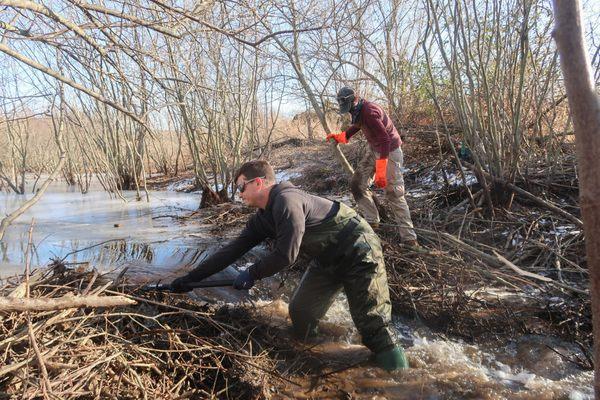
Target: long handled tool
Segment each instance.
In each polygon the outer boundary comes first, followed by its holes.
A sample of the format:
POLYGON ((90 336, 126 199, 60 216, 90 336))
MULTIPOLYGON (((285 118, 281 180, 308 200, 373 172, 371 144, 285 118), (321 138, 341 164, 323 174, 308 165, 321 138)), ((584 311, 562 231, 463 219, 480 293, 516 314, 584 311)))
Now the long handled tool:
MULTIPOLYGON (((233 285, 234 279, 227 279, 223 280, 216 280, 193 282, 185 283, 191 289, 200 288, 223 287, 228 287, 233 285)), ((165 283, 157 283, 143 286, 140 290, 147 291, 173 291, 171 284, 165 283)))

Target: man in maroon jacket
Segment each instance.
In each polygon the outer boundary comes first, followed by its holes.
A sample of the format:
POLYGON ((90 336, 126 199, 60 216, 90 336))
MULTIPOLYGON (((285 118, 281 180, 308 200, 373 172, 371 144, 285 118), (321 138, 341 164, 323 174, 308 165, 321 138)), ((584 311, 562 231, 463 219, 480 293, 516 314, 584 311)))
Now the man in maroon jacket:
POLYGON ((344 132, 328 135, 327 140, 332 139, 339 143, 345 144, 356 133, 361 130, 365 136, 370 147, 365 157, 360 161, 351 181, 351 190, 358 207, 365 219, 374 226, 378 226, 380 218, 369 187, 373 181, 377 187, 385 189, 386 199, 392 211, 403 242, 408 245, 417 246, 417 240, 410 214, 409 208, 404 195, 404 182, 402 173, 403 155, 401 148, 401 138, 391 120, 381 107, 372 102, 359 98, 351 88, 345 86, 337 92, 337 99, 341 114, 348 112, 352 115, 352 125, 344 132))

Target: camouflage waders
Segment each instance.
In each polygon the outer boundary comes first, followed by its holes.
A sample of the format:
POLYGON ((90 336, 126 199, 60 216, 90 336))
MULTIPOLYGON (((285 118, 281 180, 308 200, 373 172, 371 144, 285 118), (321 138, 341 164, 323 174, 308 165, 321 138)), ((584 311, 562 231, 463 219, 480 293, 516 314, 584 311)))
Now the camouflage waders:
POLYGON ((318 322, 326 313, 339 291, 343 289, 347 297, 353 320, 362 337, 363 344, 376 353, 387 350, 395 346, 394 337, 389 327, 391 319, 391 306, 385 266, 380 241, 368 223, 352 209, 340 203, 340 209, 335 217, 313 228, 307 228, 303 238, 301 251, 316 258, 302 278, 290 302, 289 311, 295 332, 300 337, 313 336, 316 332, 318 322))

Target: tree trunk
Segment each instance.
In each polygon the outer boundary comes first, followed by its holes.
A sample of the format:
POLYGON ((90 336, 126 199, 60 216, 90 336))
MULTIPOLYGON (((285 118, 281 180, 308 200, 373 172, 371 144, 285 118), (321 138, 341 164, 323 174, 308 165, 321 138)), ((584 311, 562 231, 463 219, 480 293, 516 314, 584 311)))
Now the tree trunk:
POLYGON ((575 130, 579 177, 580 201, 584 225, 587 263, 590 276, 594 342, 595 375, 594 390, 596 399, 600 399, 600 202, 600 172, 598 167, 600 158, 600 100, 595 92, 591 69, 584 42, 582 27, 580 1, 554 0, 555 26, 554 36, 560 56, 566 91, 575 130))
MULTIPOLYGON (((296 74, 298 80, 305 92, 311 105, 317 116, 323 128, 327 134, 332 133, 327 123, 326 114, 319 104, 316 96, 309 84, 303 71, 297 48, 291 50, 286 47, 281 40, 275 37, 275 40, 281 49, 288 58, 296 74)), ((352 167, 339 147, 338 143, 334 142, 331 146, 335 156, 348 174, 352 175, 354 171, 352 167)), ((295 45, 298 45, 295 40, 295 45)))
POLYGON ((221 191, 217 192, 211 189, 207 184, 202 187, 202 192, 200 204, 198 209, 201 209, 224 203, 229 202, 226 186, 221 191))

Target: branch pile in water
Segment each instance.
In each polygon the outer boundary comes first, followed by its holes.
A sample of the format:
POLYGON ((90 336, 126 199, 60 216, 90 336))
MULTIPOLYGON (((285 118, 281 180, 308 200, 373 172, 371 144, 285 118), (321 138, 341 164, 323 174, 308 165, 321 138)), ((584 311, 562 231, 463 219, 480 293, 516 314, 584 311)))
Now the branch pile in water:
MULTIPOLYGON (((38 273, 30 277, 30 298, 51 303, 54 299, 75 296, 100 299, 120 295, 135 299, 139 304, 109 308, 70 308, 58 310, 29 312, 2 312, 0 316, 0 396, 27 398, 154 398, 264 398, 271 385, 263 370, 273 370, 273 361, 263 354, 253 355, 245 337, 223 317, 218 319, 208 307, 190 301, 187 297, 156 293, 130 295, 110 290, 111 283, 99 283, 103 280, 95 273, 54 268, 44 274, 38 273)), ((23 296, 23 280, 0 282, 0 296, 23 296)))
POLYGON ((423 249, 418 250, 398 246, 399 238, 392 223, 381 232, 386 244, 385 253, 395 313, 415 315, 429 324, 449 333, 474 340, 488 340, 518 333, 555 334, 590 348, 592 341, 591 308, 588 287, 589 278, 585 259, 583 231, 566 215, 540 205, 544 202, 558 205, 572 215, 579 215, 577 185, 574 162, 566 156, 562 162, 550 166, 540 163, 529 166, 527 175, 515 184, 542 200, 532 203, 530 196, 515 195, 509 208, 495 210, 494 218, 486 214, 480 188, 473 179, 470 187, 478 208, 474 210, 466 196, 466 191, 457 178, 456 168, 449 163, 421 164, 418 173, 407 174, 407 191, 413 217, 423 249))

